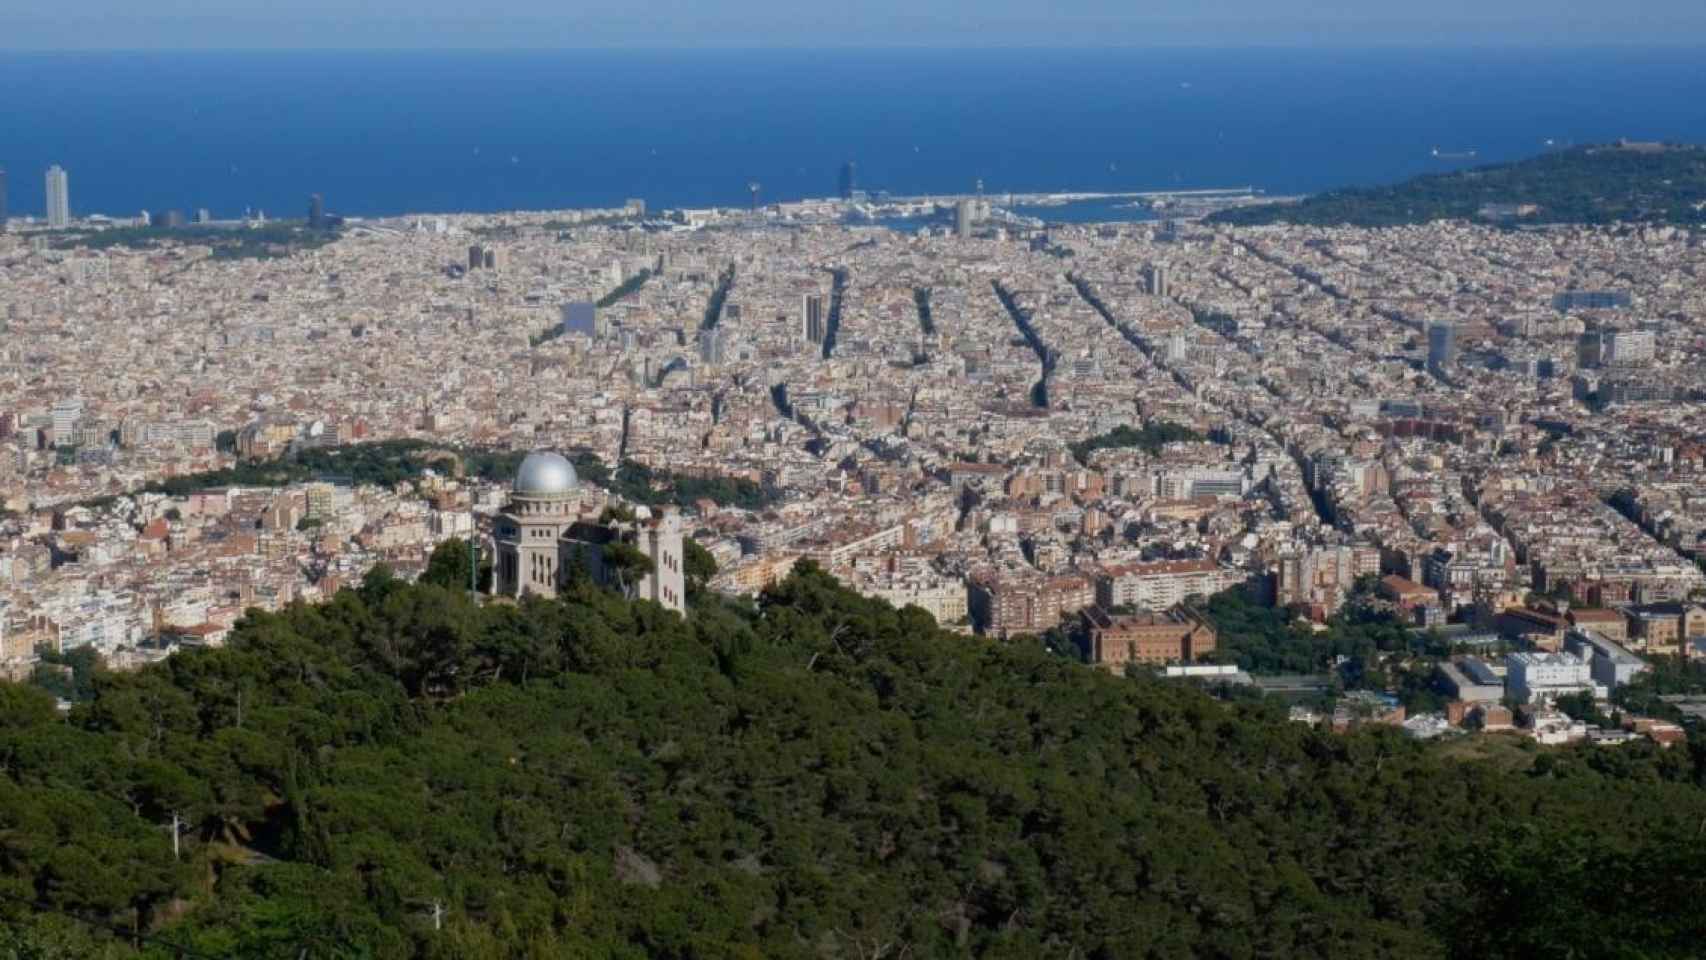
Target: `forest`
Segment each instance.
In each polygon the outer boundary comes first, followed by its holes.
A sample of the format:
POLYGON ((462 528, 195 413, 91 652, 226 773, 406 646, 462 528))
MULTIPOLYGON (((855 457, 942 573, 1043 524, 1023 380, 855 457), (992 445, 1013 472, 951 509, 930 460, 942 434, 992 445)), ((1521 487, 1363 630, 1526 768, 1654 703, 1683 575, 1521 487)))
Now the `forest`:
POLYGON ((1539 208, 1530 216, 1516 217, 1514 222, 1563 224, 1658 223, 1698 225, 1706 222, 1706 150, 1691 146, 1625 146, 1605 145, 1558 150, 1513 163, 1421 176, 1393 185, 1336 189, 1292 203, 1263 204, 1219 211, 1206 219, 1212 223, 1239 225, 1280 224, 1375 227, 1422 224, 1440 220, 1481 220, 1483 207, 1531 204, 1539 208))
POLYGON ((689 617, 577 583, 559 599, 477 604, 459 586, 451 552, 414 585, 379 568, 323 605, 248 612, 224 648, 182 652, 137 673, 89 672, 81 701, 61 716, 51 695, 30 685, 0 685, 0 956, 38 958, 674 958, 1695 957, 1706 931, 1706 743, 1542 750, 1491 736, 1440 747, 1376 729, 1340 736, 1289 722, 1265 701, 1228 703, 1148 677, 1111 677, 1031 644, 994 642, 941 631, 926 613, 856 596, 809 563, 750 602, 694 591, 689 617))
MULTIPOLYGON (((464 475, 494 483, 512 479, 527 451, 465 448, 408 438, 337 446, 300 448, 277 458, 241 460, 229 468, 183 475, 149 483, 137 492, 182 497, 199 490, 228 486, 277 487, 329 478, 356 485, 396 486, 421 479, 429 469, 445 475, 459 461, 464 475)), ((701 498, 723 505, 757 510, 775 501, 774 492, 745 478, 701 478, 625 460, 614 472, 594 453, 584 450, 569 454, 582 480, 604 487, 636 503, 653 506, 690 504, 701 498)), ((101 507, 117 499, 109 495, 86 502, 86 506, 101 507)))

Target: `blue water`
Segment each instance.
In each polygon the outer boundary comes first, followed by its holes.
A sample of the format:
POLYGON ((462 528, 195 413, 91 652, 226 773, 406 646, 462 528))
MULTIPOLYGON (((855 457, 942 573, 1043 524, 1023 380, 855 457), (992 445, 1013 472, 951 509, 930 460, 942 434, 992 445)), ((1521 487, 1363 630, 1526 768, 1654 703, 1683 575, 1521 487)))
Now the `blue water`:
POLYGON ((358 215, 611 205, 640 196, 654 207, 746 203, 748 181, 760 181, 766 201, 830 195, 843 160, 856 160, 860 187, 904 193, 969 192, 980 177, 989 192, 1255 186, 1280 194, 1383 181, 1464 164, 1429 158, 1430 149, 1477 149, 1482 163, 1539 152, 1544 140, 1587 142, 1629 137, 1706 141, 1706 73, 1698 50, 1166 50, 1078 51, 590 52, 530 53, 0 54, 0 166, 8 170, 13 213, 43 210, 42 171, 52 162, 68 168, 74 213, 207 208, 224 217, 250 207, 300 217, 309 192, 324 193, 329 211, 358 215))

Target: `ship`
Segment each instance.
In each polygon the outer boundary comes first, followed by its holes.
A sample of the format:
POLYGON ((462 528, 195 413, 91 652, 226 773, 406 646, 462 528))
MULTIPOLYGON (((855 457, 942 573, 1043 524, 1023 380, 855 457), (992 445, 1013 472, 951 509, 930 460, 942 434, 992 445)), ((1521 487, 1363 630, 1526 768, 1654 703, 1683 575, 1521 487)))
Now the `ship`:
POLYGON ((1472 148, 1470 149, 1458 151, 1443 151, 1437 146, 1432 149, 1432 156, 1437 159, 1448 160, 1473 159, 1478 156, 1478 150, 1472 148))

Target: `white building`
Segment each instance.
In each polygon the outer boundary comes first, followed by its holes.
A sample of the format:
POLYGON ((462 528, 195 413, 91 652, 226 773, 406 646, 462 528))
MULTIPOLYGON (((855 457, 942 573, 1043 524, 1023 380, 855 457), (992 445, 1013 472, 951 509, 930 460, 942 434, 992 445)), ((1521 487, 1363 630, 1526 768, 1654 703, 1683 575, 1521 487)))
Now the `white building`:
POLYGON ((1241 571, 1223 568, 1210 559, 1129 564, 1108 568, 1097 581, 1097 602, 1105 608, 1125 606, 1147 610, 1166 610, 1192 597, 1205 598, 1241 583, 1245 577, 1241 571))
POLYGON ((1656 352, 1656 336, 1651 330, 1609 330, 1604 333, 1602 339, 1602 362, 1608 365, 1627 365, 1648 363, 1654 359, 1656 352))
POLYGON ((59 229, 67 227, 70 222, 70 214, 68 176, 65 170, 57 165, 52 165, 46 173, 46 200, 47 222, 49 227, 59 229))
POLYGON ((1575 629, 1567 634, 1565 642, 1566 650, 1584 659, 1588 664, 1593 681, 1612 691, 1650 669, 1647 663, 1616 642, 1594 631, 1575 629))
POLYGON ((1593 681, 1589 664, 1576 655, 1568 653, 1518 652, 1507 655, 1507 690, 1520 703, 1535 703, 1550 702, 1559 697, 1584 692, 1591 693, 1597 698, 1603 698, 1607 693, 1604 686, 1593 681))
POLYGON ((1186 499, 1207 496, 1236 499, 1248 493, 1252 485, 1249 477, 1242 468, 1195 467, 1158 471, 1152 477, 1152 494, 1165 499, 1186 499))
POLYGON ((904 578, 895 577, 855 586, 866 595, 882 599, 898 608, 910 605, 916 606, 930 613, 942 625, 954 625, 968 616, 968 589, 963 581, 921 577, 904 578))
POLYGON ((67 446, 74 443, 77 428, 82 418, 84 407, 81 398, 74 397, 56 402, 52 407, 53 443, 57 446, 67 446))
POLYGON ((522 459, 510 498, 495 522, 496 563, 492 588, 495 594, 516 597, 531 594, 551 598, 579 572, 602 585, 620 585, 638 599, 652 600, 668 608, 685 613, 684 543, 679 515, 671 508, 654 517, 646 507, 637 508, 635 520, 599 524, 581 514, 580 482, 571 463, 556 453, 535 452, 522 459), (619 543, 631 545, 651 561, 652 570, 635 582, 621 582, 622 572, 610 564, 607 549, 619 543))

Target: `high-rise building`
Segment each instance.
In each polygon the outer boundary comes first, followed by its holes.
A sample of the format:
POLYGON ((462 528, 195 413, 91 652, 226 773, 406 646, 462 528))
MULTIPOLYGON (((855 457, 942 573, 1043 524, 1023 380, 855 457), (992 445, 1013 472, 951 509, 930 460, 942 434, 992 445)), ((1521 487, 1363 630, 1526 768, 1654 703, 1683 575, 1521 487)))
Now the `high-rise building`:
POLYGON ((958 237, 965 238, 970 236, 977 211, 976 202, 970 199, 961 199, 956 206, 955 232, 958 237))
POLYGON ((1429 369, 1436 372, 1448 370, 1455 365, 1457 352, 1456 333, 1454 324, 1443 322, 1435 322, 1428 325, 1428 355, 1427 364, 1429 369))
POLYGON ((47 222, 49 227, 58 229, 68 226, 70 222, 70 213, 68 175, 65 170, 57 165, 53 165, 48 170, 45 177, 47 222))
POLYGON ((839 178, 839 196, 845 200, 852 200, 856 187, 856 163, 849 159, 841 168, 839 178))
POLYGON ((149 222, 151 226, 162 229, 177 229, 185 225, 183 214, 177 210, 160 210, 149 214, 149 222))
POLYGON ((1156 263, 1151 265, 1146 269, 1148 292, 1151 296, 1164 298, 1170 296, 1170 284, 1166 264, 1156 263))
POLYGON ((802 310, 802 335, 807 342, 814 344, 822 344, 827 334, 825 300, 822 294, 808 294, 803 297, 802 310))
POLYGON ((310 194, 308 208, 308 225, 310 229, 318 231, 324 229, 325 223, 325 216, 323 198, 320 193, 310 194))
POLYGON ((55 446, 68 446, 74 443, 77 428, 83 416, 83 401, 78 396, 54 402, 51 412, 53 431, 53 442, 55 446))
POLYGON ((468 267, 469 271, 482 269, 502 271, 508 268, 508 250, 498 247, 476 244, 470 246, 468 252, 468 267))

